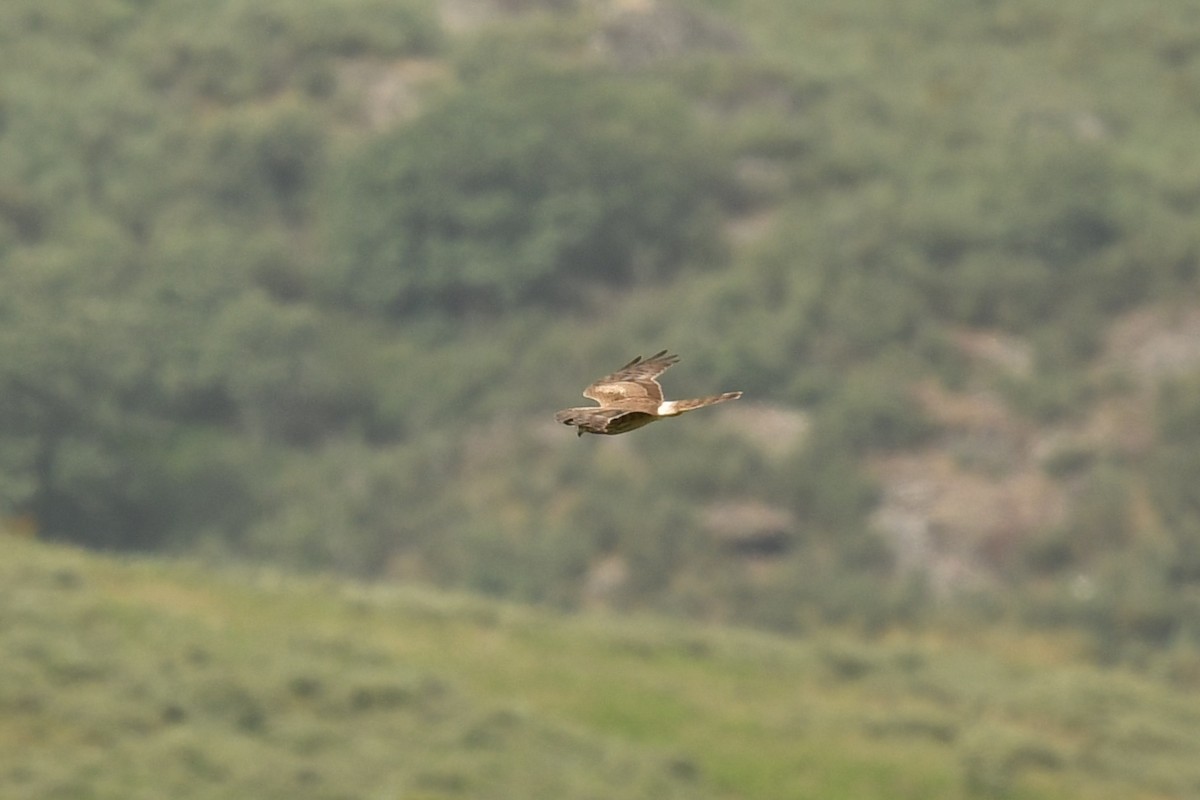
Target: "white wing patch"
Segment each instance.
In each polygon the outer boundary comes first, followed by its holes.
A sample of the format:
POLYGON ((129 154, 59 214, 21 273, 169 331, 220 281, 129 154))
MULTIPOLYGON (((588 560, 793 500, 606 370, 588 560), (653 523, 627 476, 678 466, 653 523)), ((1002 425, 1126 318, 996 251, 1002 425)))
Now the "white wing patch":
POLYGON ((677 401, 663 401, 659 406, 656 412, 658 416, 673 416, 678 414, 677 407, 677 401))

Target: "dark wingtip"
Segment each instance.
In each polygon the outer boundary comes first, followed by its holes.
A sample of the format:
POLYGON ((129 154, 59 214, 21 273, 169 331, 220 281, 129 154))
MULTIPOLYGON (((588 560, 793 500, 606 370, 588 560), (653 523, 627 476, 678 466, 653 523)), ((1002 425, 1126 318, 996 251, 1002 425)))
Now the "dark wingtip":
POLYGON ((622 370, 627 369, 642 363, 646 363, 664 358, 671 363, 676 363, 680 358, 676 355, 668 355, 668 350, 664 349, 645 359, 640 355, 637 356, 621 368, 622 370))

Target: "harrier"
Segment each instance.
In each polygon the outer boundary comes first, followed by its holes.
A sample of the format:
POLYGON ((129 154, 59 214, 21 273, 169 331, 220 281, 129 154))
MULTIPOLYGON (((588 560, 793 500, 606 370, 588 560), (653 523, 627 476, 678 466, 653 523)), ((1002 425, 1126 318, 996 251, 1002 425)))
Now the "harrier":
POLYGON ((583 395, 598 403, 599 407, 581 407, 562 410, 555 415, 557 421, 577 428, 578 437, 585 433, 613 435, 631 431, 663 418, 675 416, 706 406, 742 397, 741 390, 696 399, 664 401, 662 389, 656 378, 678 361, 678 356, 669 354, 664 350, 645 360, 638 356, 616 372, 595 382, 584 390, 583 395))

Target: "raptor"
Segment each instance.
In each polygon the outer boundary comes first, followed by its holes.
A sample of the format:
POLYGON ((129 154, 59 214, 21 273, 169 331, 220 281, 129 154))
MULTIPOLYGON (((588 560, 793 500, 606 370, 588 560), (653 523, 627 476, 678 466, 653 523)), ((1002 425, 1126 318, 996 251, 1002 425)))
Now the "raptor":
POLYGON ((583 393, 584 397, 594 400, 599 406, 570 408, 558 412, 555 417, 558 422, 576 427, 579 437, 584 434, 613 435, 635 430, 663 418, 672 417, 700 408, 741 397, 742 391, 725 392, 721 394, 686 400, 665 400, 658 378, 663 372, 678 361, 678 357, 664 350, 646 359, 638 356, 620 369, 588 386, 583 393))

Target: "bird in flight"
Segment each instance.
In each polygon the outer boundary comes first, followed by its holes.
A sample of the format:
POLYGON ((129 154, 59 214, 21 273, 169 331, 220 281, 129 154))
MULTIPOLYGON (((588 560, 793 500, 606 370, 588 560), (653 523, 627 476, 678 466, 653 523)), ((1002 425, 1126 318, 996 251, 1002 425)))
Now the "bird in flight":
POLYGON ((585 433, 613 435, 631 431, 663 418, 676 416, 696 409, 741 397, 741 390, 693 399, 673 401, 664 400, 662 389, 656 378, 680 359, 664 350, 644 360, 640 355, 617 371, 595 382, 584 390, 583 395, 597 402, 599 406, 571 408, 560 411, 554 416, 558 422, 576 427, 578 436, 585 433))

